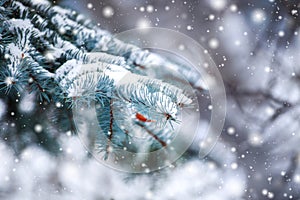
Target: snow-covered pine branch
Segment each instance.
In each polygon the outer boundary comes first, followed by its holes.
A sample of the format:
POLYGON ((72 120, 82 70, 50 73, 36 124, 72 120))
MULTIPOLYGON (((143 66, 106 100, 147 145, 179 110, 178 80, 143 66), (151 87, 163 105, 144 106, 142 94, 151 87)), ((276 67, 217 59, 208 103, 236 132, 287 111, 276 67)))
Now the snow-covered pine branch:
POLYGON ((0 3, 1 17, 1 57, 5 58, 1 60, 1 85, 8 93, 13 87, 22 95, 24 88, 39 95, 41 103, 45 99, 49 102, 57 99, 73 106, 90 103, 94 100, 101 105, 99 123, 110 141, 117 135, 128 135, 129 131, 131 136, 140 135, 141 131, 146 133, 152 150, 166 145, 174 131, 174 127, 181 123, 178 118, 181 108, 192 105, 193 99, 178 85, 147 77, 147 69, 162 70, 168 67, 178 73, 186 75, 192 85, 197 85, 200 77, 191 76, 189 69, 181 64, 173 63, 158 55, 130 44, 125 43, 115 38, 109 33, 94 25, 80 14, 74 11, 56 6, 45 0, 40 1, 24 0, 5 0, 0 3), (123 116, 119 115, 122 108, 123 116), (97 53, 90 53, 96 49, 97 53), (118 128, 115 121, 118 121, 118 128))

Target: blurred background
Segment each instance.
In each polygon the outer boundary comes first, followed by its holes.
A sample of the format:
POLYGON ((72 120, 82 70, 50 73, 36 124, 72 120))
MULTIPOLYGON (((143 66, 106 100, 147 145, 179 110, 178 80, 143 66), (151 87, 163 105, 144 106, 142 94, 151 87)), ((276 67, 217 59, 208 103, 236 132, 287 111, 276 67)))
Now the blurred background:
MULTIPOLYGON (((0 198, 11 199, 108 199, 112 200, 127 199, 198 199, 217 200, 260 199, 300 199, 300 38, 299 33, 300 21, 299 17, 300 2, 296 0, 201 0, 196 1, 164 0, 143 1, 137 0, 56 0, 55 4, 74 9, 82 13, 100 27, 113 33, 117 33, 137 27, 163 27, 178 31, 191 37, 202 45, 212 57, 222 74, 227 96, 227 115, 225 125, 221 136, 212 152, 204 159, 198 158, 197 147, 190 147, 189 155, 166 169, 149 174, 135 175, 117 172, 99 164, 95 160, 88 158, 86 152, 78 139, 69 132, 57 136, 60 147, 61 156, 56 156, 37 145, 27 142, 25 146, 16 157, 13 148, 6 145, 3 139, 0 143, 0 198)), ((23 107, 28 109, 32 100, 28 96, 23 107)), ((41 132, 43 127, 37 123, 34 127, 34 132, 41 132)), ((7 109, 0 102, 0 117, 7 109)))

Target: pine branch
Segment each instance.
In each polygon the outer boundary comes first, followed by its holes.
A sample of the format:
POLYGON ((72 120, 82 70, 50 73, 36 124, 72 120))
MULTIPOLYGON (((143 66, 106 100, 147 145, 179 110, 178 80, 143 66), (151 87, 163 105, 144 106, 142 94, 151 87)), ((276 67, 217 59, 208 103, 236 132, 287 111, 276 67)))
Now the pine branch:
MULTIPOLYGON (((139 134, 145 139, 150 151, 166 146, 168 140, 174 137, 176 129, 180 124, 180 115, 182 108, 193 107, 193 99, 181 86, 156 79, 147 77, 148 70, 153 69, 158 72, 168 66, 183 74, 187 75, 191 73, 189 69, 180 64, 171 62, 167 59, 133 45, 125 43, 115 38, 108 32, 100 29, 80 14, 74 11, 56 6, 45 0, 38 1, 24 0, 8 0, 0 2, 0 12, 3 17, 0 23, 5 25, 5 29, 0 29, 1 42, 0 43, 1 57, 5 58, 0 62, 1 70, 0 83, 9 96, 11 87, 15 87, 21 95, 27 88, 38 97, 40 102, 60 102, 71 107, 77 107, 95 102, 99 107, 97 111, 99 124, 103 131, 108 143, 102 139, 98 141, 99 151, 106 151, 106 157, 111 149, 125 147, 136 153, 142 143, 135 138, 139 134), (128 144, 137 142, 134 146, 128 144)), ((191 84, 197 85, 199 78, 189 75, 191 84)))

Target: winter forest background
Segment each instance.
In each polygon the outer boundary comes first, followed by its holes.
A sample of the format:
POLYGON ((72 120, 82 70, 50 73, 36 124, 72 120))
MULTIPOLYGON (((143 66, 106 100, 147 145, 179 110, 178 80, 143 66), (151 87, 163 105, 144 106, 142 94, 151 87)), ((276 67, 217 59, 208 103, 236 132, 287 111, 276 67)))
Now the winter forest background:
POLYGON ((197 153, 199 146, 192 146, 184 158, 165 169, 147 174, 136 175, 118 172, 102 165, 89 157, 76 135, 70 132, 70 127, 61 127, 51 132, 47 121, 63 120, 69 116, 60 116, 53 106, 61 110, 60 105, 47 105, 42 109, 36 106, 34 97, 29 94, 22 97, 18 103, 7 104, 5 94, 1 92, 0 107, 0 166, 0 199, 102 199, 106 200, 145 199, 205 199, 209 200, 220 199, 224 200, 243 199, 300 199, 300 125, 299 121, 300 111, 300 31, 300 2, 296 0, 289 1, 283 0, 204 0, 192 1, 169 0, 165 1, 115 0, 61 0, 53 3, 81 12, 101 28, 112 33, 117 33, 137 27, 161 27, 177 30, 191 37, 202 45, 212 57, 222 75, 226 90, 227 100, 227 114, 222 134, 212 152, 204 159, 199 158, 197 153), (15 128, 21 120, 26 122, 31 129, 23 132, 16 132, 15 128), (13 118, 16 110, 26 116, 19 120, 13 118), (34 111, 42 117, 29 115, 34 111))

